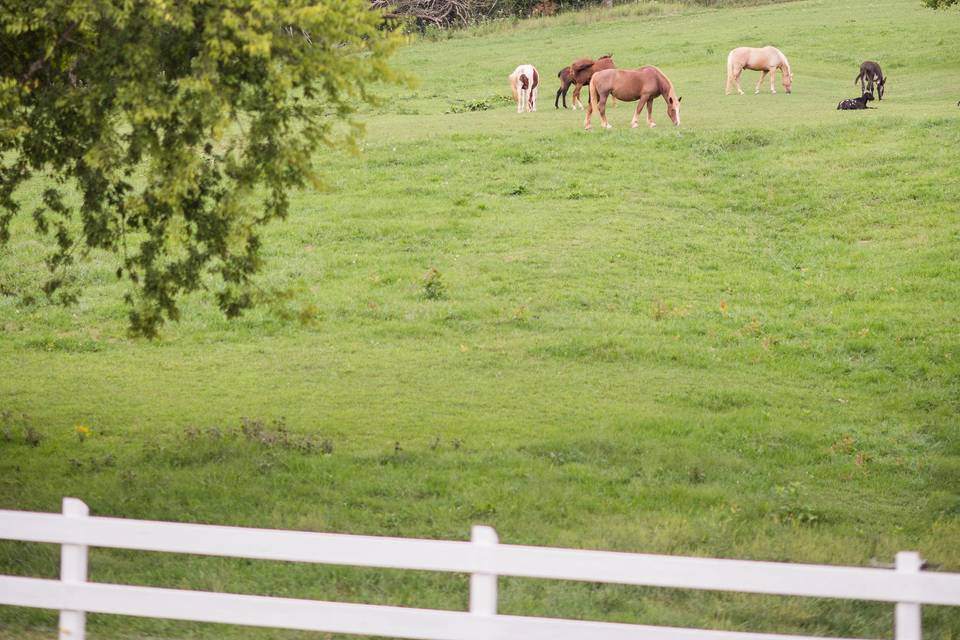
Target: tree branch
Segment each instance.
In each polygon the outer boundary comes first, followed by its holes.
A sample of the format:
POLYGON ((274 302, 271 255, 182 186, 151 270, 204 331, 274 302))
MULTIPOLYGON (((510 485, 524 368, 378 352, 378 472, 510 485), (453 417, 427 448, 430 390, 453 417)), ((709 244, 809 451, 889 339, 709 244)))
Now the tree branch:
POLYGON ((34 61, 20 79, 20 85, 25 84, 38 72, 45 66, 49 58, 56 50, 60 46, 71 36, 78 26, 76 22, 71 22, 60 36, 54 44, 49 53, 34 61))

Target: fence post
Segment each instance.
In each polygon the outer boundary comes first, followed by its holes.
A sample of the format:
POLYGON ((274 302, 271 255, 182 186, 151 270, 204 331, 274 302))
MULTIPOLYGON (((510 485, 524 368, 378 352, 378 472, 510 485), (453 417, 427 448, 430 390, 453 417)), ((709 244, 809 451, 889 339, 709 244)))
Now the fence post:
MULTIPOLYGON (((88 545, 70 544, 62 544, 61 549, 61 581, 66 584, 75 584, 87 582, 88 556, 88 545)), ((85 612, 64 609, 60 611, 59 624, 59 640, 85 640, 85 612)), ((88 517, 89 509, 87 505, 78 499, 68 497, 63 499, 62 510, 64 517, 80 519, 88 517)))
MULTIPOLYGON (((497 612, 497 575, 492 573, 478 572, 472 572, 470 580, 470 613, 476 615, 495 616, 497 612)), ((476 525, 472 529, 471 542, 478 547, 492 547, 498 544, 498 537, 496 532, 492 527, 476 525)))
MULTIPOLYGON (((895 640, 922 640, 921 613, 921 605, 917 603, 905 602, 898 602, 895 606, 895 640)), ((896 557, 896 571, 900 574, 906 575, 919 573, 923 564, 918 552, 897 552, 896 557)))

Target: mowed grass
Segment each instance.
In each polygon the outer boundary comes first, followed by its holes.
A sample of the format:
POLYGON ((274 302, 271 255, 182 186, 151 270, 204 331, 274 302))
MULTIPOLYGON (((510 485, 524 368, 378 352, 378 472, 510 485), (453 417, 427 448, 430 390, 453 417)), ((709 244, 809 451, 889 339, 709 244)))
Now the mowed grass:
MULTIPOLYGON (((958 13, 925 11, 913 0, 877 2, 810 1, 718 10, 652 3, 466 31, 448 40, 412 43, 397 56, 397 65, 420 78, 414 88, 388 89, 386 103, 366 114, 369 134, 360 155, 319 152, 328 190, 296 193, 291 219, 270 229, 264 291, 289 290, 288 298, 227 323, 201 294, 184 302, 185 321, 169 325, 156 343, 128 339, 114 262, 97 254, 79 270, 85 294, 72 309, 0 299, 0 507, 55 512, 63 495, 83 498, 97 515, 465 540, 473 523, 493 524, 503 542, 688 555, 859 565, 890 562, 897 550, 917 550, 943 570, 960 571, 960 66, 958 13), (683 95, 682 128, 670 127, 661 100, 654 106, 658 129, 629 130, 630 104, 611 109, 612 131, 582 132, 582 112, 554 111, 555 72, 575 57, 604 53, 626 67, 657 64, 683 95), (745 96, 723 96, 725 53, 735 45, 770 43, 783 48, 795 70, 794 94, 751 94, 757 73, 745 72, 745 96), (836 102, 859 92, 851 83, 861 60, 877 59, 890 77, 886 98, 869 112, 836 112, 836 102), (538 113, 518 115, 508 98, 507 74, 529 60, 544 78, 538 113), (423 279, 431 267, 439 272, 439 288, 423 279), (456 114, 472 101, 494 107, 456 114), (92 431, 82 443, 76 425, 92 431)), ((502 581, 502 612, 722 629, 870 637, 891 635, 891 605, 508 579, 502 581)), ((90 577, 102 581, 455 609, 466 608, 467 578, 455 576, 93 550, 90 577)), ((307 634, 90 615, 91 638, 300 638, 307 634)), ((43 247, 23 217, 12 245, 0 254, 0 282, 8 294, 31 290, 41 279, 43 247)), ((56 576, 59 553, 53 545, 0 545, 0 568, 7 574, 56 576)), ((40 637, 55 628, 54 613, 0 607, 0 637, 40 637)), ((923 612, 927 638, 960 637, 960 611, 928 606, 923 612)))

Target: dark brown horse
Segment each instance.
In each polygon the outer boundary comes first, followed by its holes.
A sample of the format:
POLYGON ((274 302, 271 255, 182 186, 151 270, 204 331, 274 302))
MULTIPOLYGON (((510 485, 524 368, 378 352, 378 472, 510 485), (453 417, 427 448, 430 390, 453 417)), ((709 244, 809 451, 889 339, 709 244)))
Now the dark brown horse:
POLYGON ((608 97, 612 96, 621 101, 639 101, 631 124, 635 129, 639 124, 640 110, 646 105, 647 109, 647 125, 652 128, 655 124, 652 119, 652 101, 658 97, 663 97, 667 103, 667 114, 676 126, 680 125, 680 103, 682 98, 677 97, 672 83, 657 67, 645 66, 635 70, 624 70, 610 69, 595 73, 590 82, 590 99, 585 120, 585 129, 592 129, 591 118, 594 108, 599 111, 603 128, 612 128, 606 119, 605 110, 608 97))
POLYGON ((582 87, 588 85, 593 74, 599 71, 616 67, 615 66, 611 55, 605 55, 595 60, 586 58, 576 60, 559 72, 558 76, 561 81, 561 85, 557 92, 555 102, 555 108, 559 108, 559 102, 562 94, 564 108, 567 109, 566 96, 570 86, 574 85, 571 109, 583 108, 580 96, 582 87))
POLYGON ((861 64, 858 76, 854 80, 855 85, 858 81, 861 86, 861 93, 873 92, 875 83, 876 83, 878 100, 882 100, 884 94, 885 84, 887 78, 883 76, 881 68, 876 62, 870 61, 866 61, 861 64))

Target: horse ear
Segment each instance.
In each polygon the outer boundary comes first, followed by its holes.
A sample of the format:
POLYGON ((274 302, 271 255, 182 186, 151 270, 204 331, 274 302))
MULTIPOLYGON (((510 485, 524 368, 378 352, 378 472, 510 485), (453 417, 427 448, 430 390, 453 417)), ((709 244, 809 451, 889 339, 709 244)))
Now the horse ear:
POLYGON ((677 101, 678 103, 682 101, 682 96, 678 98, 677 101))

